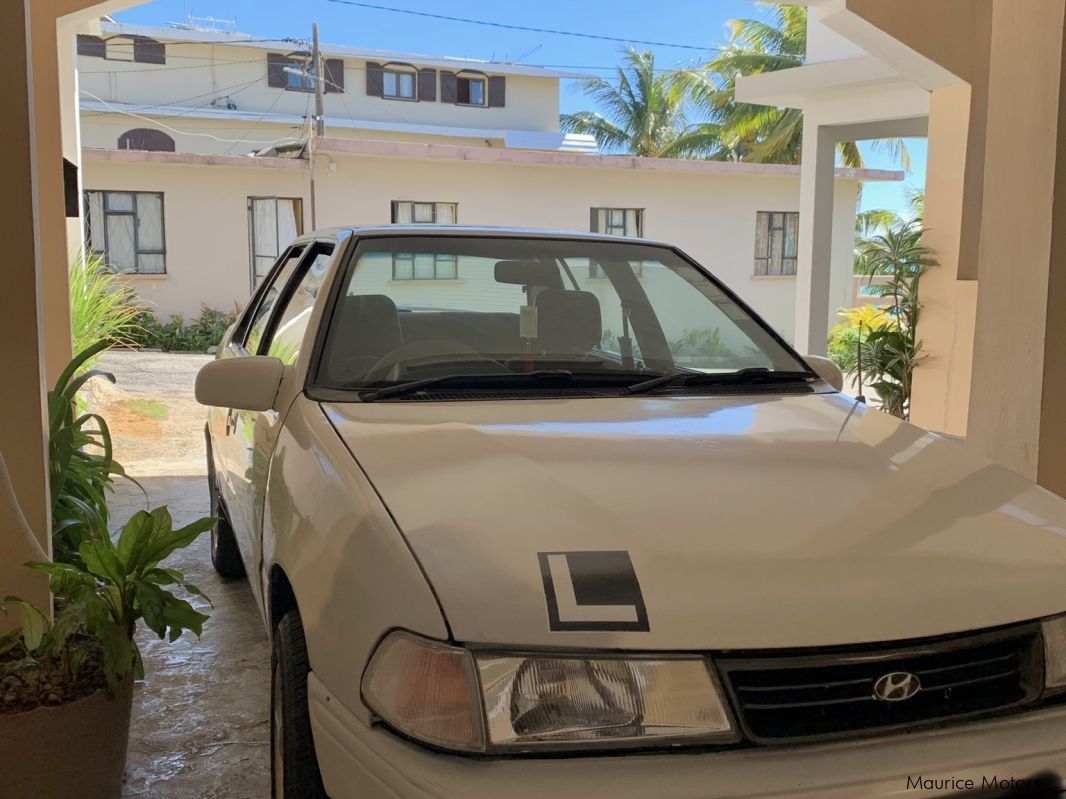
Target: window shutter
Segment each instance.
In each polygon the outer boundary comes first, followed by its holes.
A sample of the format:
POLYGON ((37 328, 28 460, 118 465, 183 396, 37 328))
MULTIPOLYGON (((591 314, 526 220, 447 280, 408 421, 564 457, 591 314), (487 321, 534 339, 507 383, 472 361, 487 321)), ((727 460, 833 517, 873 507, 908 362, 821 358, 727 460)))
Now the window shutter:
POLYGON ((324 67, 325 89, 325 93, 343 93, 345 85, 344 66, 344 60, 332 58, 324 60, 324 67))
POLYGON ((103 38, 89 35, 77 34, 77 54, 82 56, 106 58, 106 46, 103 38))
POLYGON ((599 219, 599 209, 595 208, 590 208, 590 232, 595 233, 599 232, 599 227, 598 223, 599 219))
POLYGON ((417 77, 418 85, 417 92, 417 96, 420 101, 436 101, 436 70, 432 69, 419 69, 417 77))
POLYGON ((373 62, 367 62, 366 67, 366 92, 368 96, 383 97, 383 70, 381 64, 373 62))
POLYGON ((487 105, 490 107, 505 107, 505 92, 506 80, 504 76, 491 76, 488 80, 488 101, 487 105))
POLYGON ((290 64, 290 60, 285 56, 280 54, 270 53, 267 56, 267 70, 268 86, 278 88, 285 88, 288 84, 288 77, 284 69, 290 64))
POLYGON ((441 102, 446 103, 457 103, 458 99, 457 75, 453 72, 441 71, 440 75, 441 95, 441 102))
POLYGON ((166 64, 165 49, 165 44, 148 38, 136 38, 133 42, 133 57, 135 62, 155 64, 166 64))

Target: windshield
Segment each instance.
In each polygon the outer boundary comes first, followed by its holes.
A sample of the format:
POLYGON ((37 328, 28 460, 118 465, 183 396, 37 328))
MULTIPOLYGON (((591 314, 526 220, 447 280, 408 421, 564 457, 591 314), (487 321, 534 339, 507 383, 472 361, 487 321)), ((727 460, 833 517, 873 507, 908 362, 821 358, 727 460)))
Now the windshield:
POLYGON ((623 242, 505 237, 426 236, 368 238, 359 243, 340 285, 321 351, 317 384, 332 388, 368 388, 449 377, 556 373, 580 377, 585 384, 627 376, 635 380, 676 373, 805 372, 809 370, 768 329, 697 268, 666 247, 623 242))

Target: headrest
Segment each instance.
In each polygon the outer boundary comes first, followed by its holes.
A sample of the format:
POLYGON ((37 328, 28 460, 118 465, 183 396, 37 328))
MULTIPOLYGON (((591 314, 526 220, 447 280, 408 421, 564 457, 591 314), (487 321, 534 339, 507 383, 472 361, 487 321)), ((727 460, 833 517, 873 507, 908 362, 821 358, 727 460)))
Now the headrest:
POLYGON ((334 346, 340 348, 338 352, 350 356, 361 356, 370 355, 379 357, 400 346, 403 342, 397 308, 392 299, 385 295, 355 295, 341 297, 332 322, 330 336, 334 346))
POLYGON ((496 262, 494 272, 496 282, 529 286, 538 286, 561 289, 563 284, 558 265, 550 261, 507 260, 496 262))
POLYGON ((587 351, 599 345, 602 337, 602 326, 600 305, 595 295, 589 292, 549 289, 541 292, 536 299, 537 314, 538 344, 542 351, 552 353, 570 352, 575 350, 587 351))

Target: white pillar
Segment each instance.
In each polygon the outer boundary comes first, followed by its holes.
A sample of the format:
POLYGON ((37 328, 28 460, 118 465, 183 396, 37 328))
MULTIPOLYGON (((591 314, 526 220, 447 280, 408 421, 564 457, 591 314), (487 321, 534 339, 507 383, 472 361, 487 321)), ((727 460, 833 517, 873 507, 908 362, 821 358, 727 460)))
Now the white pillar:
POLYGON ((829 128, 820 125, 808 115, 804 119, 800 192, 800 202, 794 346, 803 354, 825 355, 827 351, 828 324, 830 316, 830 292, 835 151, 835 137, 829 128))

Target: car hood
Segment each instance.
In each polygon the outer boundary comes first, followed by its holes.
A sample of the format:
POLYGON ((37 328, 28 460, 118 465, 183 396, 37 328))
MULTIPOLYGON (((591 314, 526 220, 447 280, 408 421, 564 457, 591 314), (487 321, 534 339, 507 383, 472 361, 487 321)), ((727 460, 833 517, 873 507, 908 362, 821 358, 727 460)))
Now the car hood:
POLYGON ((990 627, 1066 611, 1066 502, 1007 469, 976 457, 959 443, 936 436, 837 394, 796 396, 647 398, 449 402, 326 403, 323 409, 386 504, 435 590, 453 635, 457 641, 508 645, 687 650, 809 646, 906 639, 990 627))

